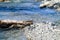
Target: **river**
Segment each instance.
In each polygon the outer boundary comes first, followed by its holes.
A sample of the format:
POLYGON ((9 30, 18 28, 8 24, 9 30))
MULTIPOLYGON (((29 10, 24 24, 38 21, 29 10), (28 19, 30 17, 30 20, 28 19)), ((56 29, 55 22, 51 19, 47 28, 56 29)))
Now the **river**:
MULTIPOLYGON (((36 2, 32 3, 31 2, 29 3, 25 2, 27 3, 0 3, 0 20, 5 20, 5 19, 9 20, 7 19, 12 20, 33 20, 35 22, 50 21, 48 22, 58 22, 56 21, 60 20, 60 12, 55 11, 57 10, 46 8, 39 8, 39 6, 41 3, 40 2, 36 2)), ((0 29, 0 40, 27 40, 24 34, 24 30, 22 29, 19 30, 15 29, 0 29)))

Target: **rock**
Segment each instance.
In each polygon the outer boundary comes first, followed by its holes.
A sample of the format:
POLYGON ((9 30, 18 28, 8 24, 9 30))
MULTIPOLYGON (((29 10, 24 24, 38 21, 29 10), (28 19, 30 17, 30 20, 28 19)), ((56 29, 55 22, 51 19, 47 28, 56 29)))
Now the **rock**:
POLYGON ((29 26, 34 23, 33 22, 32 20, 26 21, 22 21, 10 20, 0 20, 0 28, 24 28, 25 26, 29 26))

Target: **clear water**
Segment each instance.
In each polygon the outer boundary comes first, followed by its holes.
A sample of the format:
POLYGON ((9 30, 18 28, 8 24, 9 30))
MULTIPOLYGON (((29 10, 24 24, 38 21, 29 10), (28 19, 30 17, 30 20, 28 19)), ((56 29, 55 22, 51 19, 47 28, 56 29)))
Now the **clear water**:
MULTIPOLYGON (((45 21, 54 22, 60 20, 60 13, 54 10, 55 9, 43 8, 44 9, 39 8, 39 4, 41 4, 39 2, 36 2, 32 3, 0 3, 0 20, 8 19, 13 20, 33 20, 34 22, 38 22, 45 21)), ((3 29, 5 30, 0 29, 0 40, 27 40, 24 34, 24 31, 20 30, 13 29, 9 30, 3 29)))

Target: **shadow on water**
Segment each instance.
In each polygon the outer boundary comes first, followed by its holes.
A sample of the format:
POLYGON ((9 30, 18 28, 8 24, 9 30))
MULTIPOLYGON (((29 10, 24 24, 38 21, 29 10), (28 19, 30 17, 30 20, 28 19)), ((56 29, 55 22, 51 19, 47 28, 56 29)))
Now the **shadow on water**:
POLYGON ((27 40, 24 34, 24 30, 20 29, 13 28, 9 29, 2 29, 4 28, 0 29, 0 40, 27 40))

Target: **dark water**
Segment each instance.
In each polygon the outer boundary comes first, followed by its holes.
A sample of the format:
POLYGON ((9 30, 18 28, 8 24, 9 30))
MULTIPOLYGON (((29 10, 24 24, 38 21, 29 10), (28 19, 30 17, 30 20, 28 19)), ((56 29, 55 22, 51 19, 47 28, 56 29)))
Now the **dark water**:
MULTIPOLYGON (((39 8, 39 4, 41 3, 37 2, 34 2, 36 3, 0 3, 0 20, 8 19, 13 20, 33 20, 35 22, 47 21, 54 22, 60 20, 60 13, 54 10, 55 9, 43 8, 44 9, 39 8)), ((27 40, 24 34, 24 31, 23 30, 19 30, 13 29, 9 30, 3 29, 5 30, 0 29, 0 40, 27 40)))

